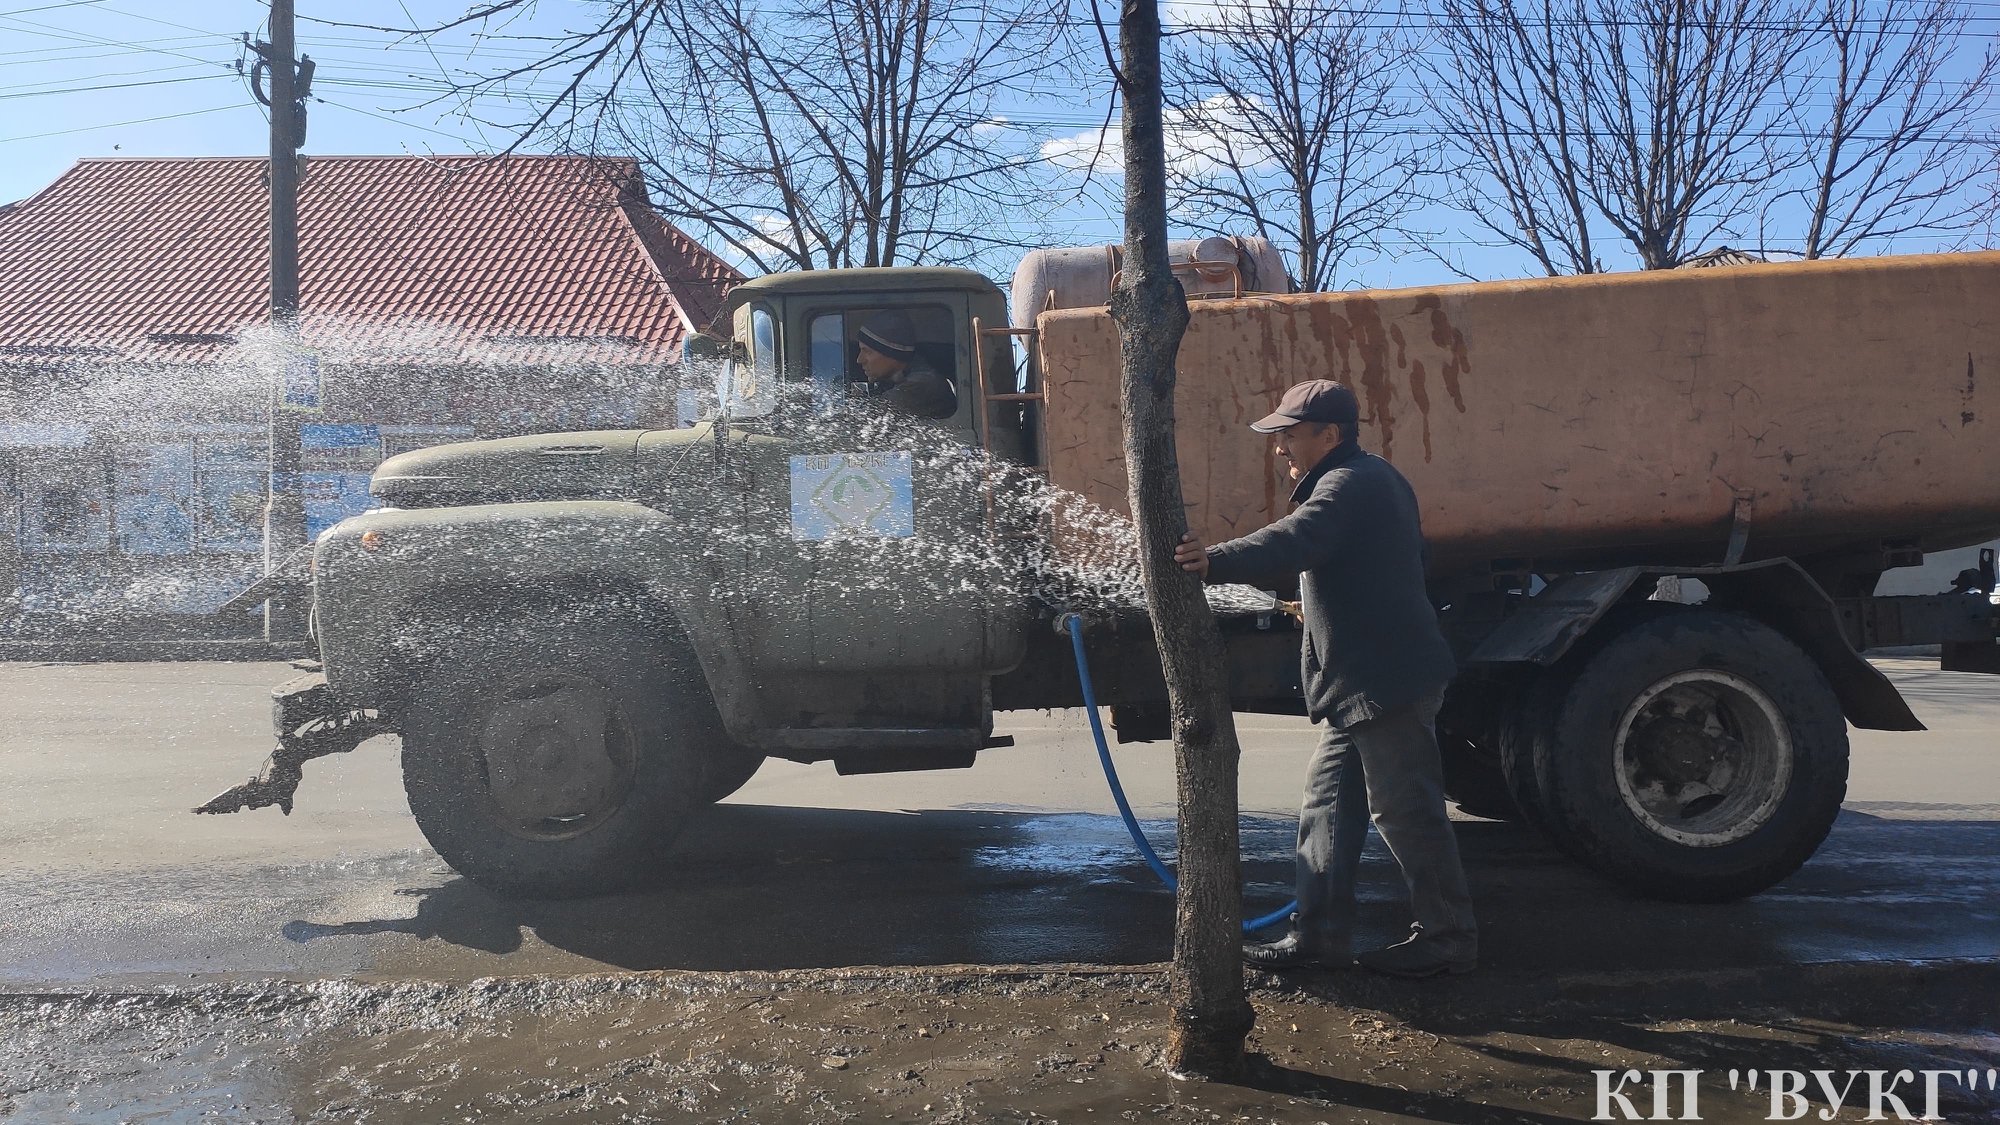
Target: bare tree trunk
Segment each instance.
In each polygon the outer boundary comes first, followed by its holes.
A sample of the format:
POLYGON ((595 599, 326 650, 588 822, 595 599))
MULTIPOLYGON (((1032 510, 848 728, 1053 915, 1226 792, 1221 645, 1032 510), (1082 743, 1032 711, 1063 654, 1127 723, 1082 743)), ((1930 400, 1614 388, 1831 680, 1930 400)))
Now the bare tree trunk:
POLYGON ((1172 554, 1187 526, 1175 452, 1175 359, 1189 317, 1184 293, 1169 267, 1160 67, 1160 24, 1156 0, 1123 0, 1120 23, 1126 192, 1124 271, 1110 302, 1121 340, 1124 441, 1132 506, 1139 537, 1141 573, 1171 701, 1177 776, 1179 871, 1167 1067, 1175 1076, 1220 1079, 1235 1077, 1243 1067, 1245 1038, 1254 1018, 1244 993, 1241 953, 1237 775, 1239 752, 1229 696, 1224 645, 1199 582, 1176 566, 1172 554))

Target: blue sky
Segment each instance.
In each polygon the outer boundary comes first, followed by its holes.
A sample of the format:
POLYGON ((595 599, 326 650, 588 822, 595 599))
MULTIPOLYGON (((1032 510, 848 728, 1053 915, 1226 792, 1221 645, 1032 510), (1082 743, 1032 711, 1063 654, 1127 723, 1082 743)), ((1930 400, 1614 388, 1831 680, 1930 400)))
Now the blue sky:
MULTIPOLYGON (((99 156, 261 155, 267 151, 267 120, 237 72, 243 32, 261 33, 269 9, 249 0, 0 0, 0 139, 0 202, 25 198, 47 185, 77 158, 99 156)), ((306 149, 307 154, 419 154, 493 151, 512 140, 504 130, 479 126, 450 101, 431 103, 446 77, 524 56, 526 47, 451 33, 426 43, 380 32, 315 24, 314 15, 360 24, 401 26, 455 16, 464 6, 432 0, 348 0, 340 4, 299 0, 298 47, 318 64, 306 149)), ((1102 202, 1078 202, 1063 215, 1057 229, 1083 243, 1117 239, 1118 227, 1102 202)), ((1102 109, 1066 108, 1052 115, 1045 105, 1024 115, 1049 139, 1100 124, 1102 109)), ((541 4, 537 29, 558 29, 585 9, 573 0, 541 4)), ((488 104, 490 116, 504 119, 505 108, 488 104)))
MULTIPOLYGON (((266 119, 237 71, 243 32, 261 34, 269 9, 253 0, 0 0, 0 179, 0 202, 25 198, 47 185, 77 158, 99 156, 261 155, 267 150, 266 119)), ((443 20, 466 10, 457 0, 298 0, 298 48, 318 63, 306 150, 309 155, 489 152, 512 139, 502 130, 476 125, 451 102, 431 102, 447 77, 524 56, 525 46, 452 33, 427 42, 381 32, 314 23, 313 16, 384 27, 443 20)), ((999 110, 1018 141, 1033 145, 1093 132, 1104 122, 1103 89, 1090 102, 1073 96, 1064 99, 1041 90, 999 110)), ((1079 245, 1116 241, 1121 235, 1114 193, 1099 190, 1089 198, 1063 198, 1046 218, 1057 243, 1079 245)), ((575 0, 542 0, 532 30, 555 30, 580 20, 588 8, 575 0)), ((1374 285, 1443 280, 1431 263, 1412 261, 1412 270, 1382 263, 1367 276, 1374 285)), ((1074 176, 1058 176, 1057 190, 1073 185, 1074 176)), ((995 265, 1003 281, 1012 261, 995 265)))
MULTIPOLYGON (((238 72, 243 32, 261 32, 268 8, 250 0, 0 0, 0 202, 23 198, 44 187, 80 156, 262 155, 267 148, 265 119, 238 72)), ((457 32, 426 40, 314 21, 313 16, 382 27, 441 21, 465 11, 464 0, 299 0, 298 47, 318 63, 306 150, 310 155, 490 152, 512 140, 505 131, 477 124, 450 100, 436 100, 449 77, 532 58, 530 46, 457 32)), ((1094 135, 1104 120, 1104 88, 1079 92, 1073 79, 994 108, 1023 147, 1094 135)), ((1054 176, 1047 220, 1057 244, 1080 245, 1117 240, 1115 181, 1102 180, 1090 198, 1078 198, 1067 189, 1075 177, 1054 176)), ((1453 280, 1437 262, 1411 248, 1367 264, 1351 280, 1377 287, 1453 280)), ((1529 270, 1520 255, 1484 249, 1465 234, 1449 234, 1445 244, 1475 272, 1488 277, 1520 276, 1529 270)), ((591 6, 578 0, 541 0, 529 31, 555 31, 585 19, 591 6)), ((1984 37, 1999 23, 1988 0, 1979 0, 1974 27, 1984 37)), ((1443 212, 1418 220, 1433 230, 1464 230, 1459 217, 1443 212)), ((1177 0, 1167 6, 1170 17, 1200 0, 1177 0)), ((488 103, 485 116, 504 119, 508 108, 488 103)), ((1895 249, 1932 250, 1936 244, 1916 240, 1895 249)))
MULTIPOLYGON (((261 32, 269 9, 250 0, 0 0, 0 40, 10 45, 0 53, 0 200, 21 199, 44 186, 76 159, 91 156, 261 155, 268 150, 265 118, 237 71, 243 32, 261 32)), ((474 45, 465 35, 424 44, 377 32, 324 26, 300 19, 299 49, 319 63, 307 143, 308 153, 379 154, 486 151, 506 140, 469 122, 447 104, 415 109, 442 81, 441 74, 463 72, 474 45)), ((423 0, 406 7, 395 0, 345 0, 339 5, 305 2, 301 16, 320 14, 355 23, 401 25, 425 14, 423 0)))

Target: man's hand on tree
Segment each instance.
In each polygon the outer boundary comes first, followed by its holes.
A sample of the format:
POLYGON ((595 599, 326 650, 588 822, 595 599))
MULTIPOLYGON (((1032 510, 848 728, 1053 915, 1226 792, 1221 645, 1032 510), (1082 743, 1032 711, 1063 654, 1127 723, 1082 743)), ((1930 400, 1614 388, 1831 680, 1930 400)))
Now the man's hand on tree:
POLYGON ((1185 571, 1195 574, 1205 581, 1209 572, 1210 564, 1206 546, 1194 532, 1188 532, 1183 535, 1181 543, 1175 548, 1175 561, 1179 563, 1185 571))

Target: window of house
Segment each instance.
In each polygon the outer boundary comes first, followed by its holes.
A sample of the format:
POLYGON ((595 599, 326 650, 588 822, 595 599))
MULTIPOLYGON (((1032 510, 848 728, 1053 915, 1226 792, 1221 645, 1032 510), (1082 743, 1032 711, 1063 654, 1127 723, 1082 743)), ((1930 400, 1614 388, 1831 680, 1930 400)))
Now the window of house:
POLYGON ((196 536, 195 471, 192 439, 186 436, 141 438, 121 442, 116 461, 116 526, 119 553, 137 555, 181 555, 194 551, 196 536))
POLYGON ((42 456, 23 466, 23 551, 32 554, 62 554, 104 551, 109 545, 111 509, 107 468, 102 457, 80 454, 42 456))
POLYGON ((195 447, 196 532, 198 549, 205 553, 234 554, 261 554, 263 547, 263 515, 268 485, 268 468, 265 443, 252 435, 197 436, 195 447))

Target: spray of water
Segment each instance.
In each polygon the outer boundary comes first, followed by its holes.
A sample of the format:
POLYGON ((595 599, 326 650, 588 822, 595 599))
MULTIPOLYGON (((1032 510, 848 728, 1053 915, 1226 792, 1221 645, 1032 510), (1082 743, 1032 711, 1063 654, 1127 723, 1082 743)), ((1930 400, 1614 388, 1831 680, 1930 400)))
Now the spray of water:
MULTIPOLYGON (((908 418, 867 399, 833 398, 818 384, 784 384, 758 418, 719 419, 710 440, 679 448, 664 482, 672 495, 631 497, 674 514, 678 581, 707 597, 756 599, 770 615, 808 614, 812 605, 862 601, 882 611, 1072 609, 1103 615, 1131 614, 1143 606, 1132 523, 935 423, 908 418), (790 456, 896 452, 908 457, 915 519, 905 535, 854 530, 812 540, 795 535, 785 463, 790 456)), ((265 410, 299 344, 252 326, 195 364, 174 358, 172 344, 130 357, 86 354, 38 358, 34 379, 15 381, 5 498, 21 534, 0 597, 46 624, 133 614, 207 614, 261 571, 265 410)), ((366 504, 358 485, 377 458, 409 448, 473 436, 672 424, 698 410, 714 414, 726 371, 691 359, 676 370, 631 362, 627 343, 605 340, 470 339, 458 328, 420 322, 306 320, 298 333, 325 378, 326 412, 308 420, 416 423, 382 426, 381 445, 355 449, 343 467, 349 505, 366 504)), ((1266 612, 1269 596, 1222 587, 1210 599, 1221 612, 1266 612)), ((639 544, 598 543, 607 557, 639 544)))
POLYGON ((301 417, 323 444, 308 451, 304 485, 315 530, 366 505, 366 474, 384 455, 478 435, 672 424, 676 412, 671 367, 636 361, 628 340, 485 338, 440 323, 313 316, 302 321, 295 342, 260 324, 220 337, 157 339, 120 347, 73 347, 12 360, 0 420, 0 632, 60 636, 101 630, 111 618, 169 618, 199 633, 244 634, 256 628, 254 611, 213 618, 214 610, 263 572, 263 510, 268 477, 266 411, 289 363, 302 354, 315 362, 325 384, 323 411, 301 417), (326 444, 326 431, 343 431, 348 444, 326 444))
MULTIPOLYGON (((970 444, 966 435, 882 407, 874 399, 830 399, 813 388, 793 385, 752 422, 719 421, 717 440, 681 453, 701 466, 677 478, 749 500, 742 508, 712 503, 693 507, 723 515, 700 528, 701 561, 712 576, 711 597, 753 596, 804 611, 806 598, 859 599, 898 612, 948 605, 1008 613, 1029 605, 1050 613, 1069 609, 1104 617, 1127 616, 1143 608, 1136 530, 1128 516, 1097 505, 1026 467, 970 444), (851 529, 814 539, 800 539, 787 524, 794 498, 788 488, 769 484, 780 459, 855 453, 901 455, 909 460, 914 512, 909 535, 851 529), (782 443, 759 454, 761 438, 782 443)), ((1209 598, 1219 613, 1268 613, 1272 597, 1245 587, 1216 587, 1209 598)))

